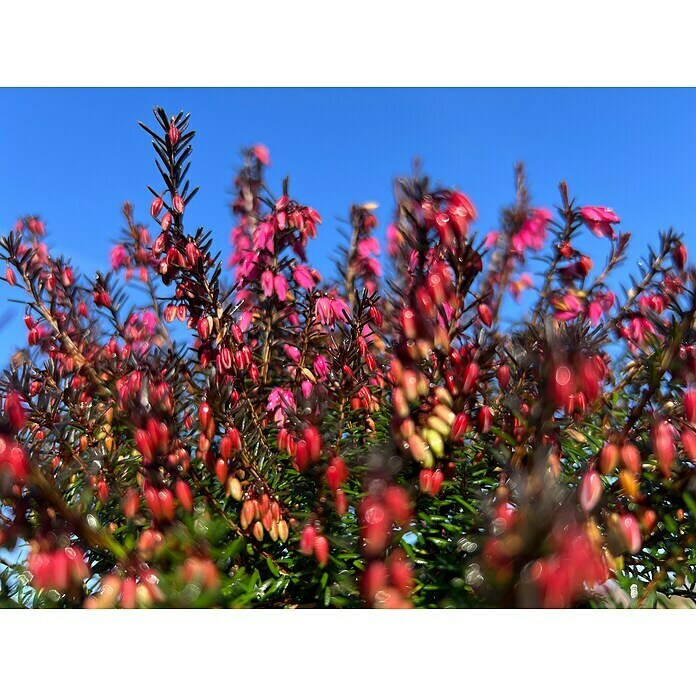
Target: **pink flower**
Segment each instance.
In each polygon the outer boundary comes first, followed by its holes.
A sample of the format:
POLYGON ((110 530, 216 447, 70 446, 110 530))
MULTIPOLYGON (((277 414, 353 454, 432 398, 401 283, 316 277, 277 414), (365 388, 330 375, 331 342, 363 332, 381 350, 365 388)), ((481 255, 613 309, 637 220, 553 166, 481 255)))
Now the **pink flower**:
POLYGON ((265 166, 270 166, 271 163, 269 149, 264 145, 259 143, 259 144, 254 145, 251 149, 252 154, 259 160, 259 162, 265 166))
POLYGON ((110 255, 110 261, 112 269, 117 270, 128 265, 129 263, 129 255, 127 250, 123 245, 119 245, 112 248, 110 255))
POLYGON ((298 285, 304 289, 308 290, 314 288, 317 283, 315 276, 317 273, 308 267, 303 265, 298 265, 294 271, 293 276, 298 285))
POLYGON ((274 277, 273 273, 269 270, 265 270, 262 274, 261 279, 261 286, 263 294, 267 297, 269 297, 273 294, 274 286, 274 277))
POLYGON ((533 287, 533 281, 531 277, 528 273, 522 273, 518 280, 512 281, 510 285, 510 291, 513 296, 515 300, 519 301, 519 297, 522 291, 525 289, 533 287))
POLYGON ((373 254, 379 254, 380 249, 379 242, 375 237, 365 237, 358 242, 357 249, 358 256, 365 258, 373 254))
POLYGON ((287 411, 294 411, 296 407, 294 396, 291 391, 279 387, 275 387, 268 396, 267 408, 268 412, 273 411, 274 420, 280 426, 284 425, 287 411))
POLYGON ((255 246, 258 248, 263 248, 272 253, 274 252, 274 227, 271 223, 264 221, 256 228, 255 235, 255 246))
POLYGON ((313 385, 311 381, 307 380, 302 380, 301 387, 302 393, 305 399, 309 398, 313 390, 313 385))
POLYGON ((331 301, 331 309, 333 313, 335 318, 341 321, 346 321, 347 318, 350 317, 350 309, 346 302, 339 298, 333 298, 331 301))
POLYGON ((301 357, 301 352, 297 347, 287 344, 286 343, 283 347, 284 352, 289 359, 295 362, 299 362, 301 357))
POLYGON ((651 322, 645 318, 640 316, 636 316, 629 320, 628 327, 622 327, 621 332, 622 336, 635 343, 641 345, 645 340, 646 334, 654 334, 654 328, 651 322))
POLYGON ((286 299, 288 292, 288 283, 284 276, 279 274, 275 276, 273 283, 274 285, 275 292, 279 300, 283 301, 286 299))
POLYGON ((314 369, 314 373, 320 380, 324 380, 329 373, 329 365, 327 360, 323 355, 319 354, 315 359, 313 365, 314 369))
POLYGON ((331 307, 331 299, 328 297, 320 297, 316 303, 316 314, 321 324, 326 326, 331 325, 334 323, 333 313, 331 307))
POLYGON ((487 248, 494 246, 497 242, 499 236, 499 232, 495 231, 490 231, 486 236, 484 242, 484 246, 487 248))
POLYGON ((619 218, 613 210, 609 208, 596 206, 586 206, 580 209, 580 214, 583 221, 592 232, 598 237, 605 237, 612 240, 615 239, 615 234, 611 224, 620 222, 619 218))
POLYGON ((519 231, 513 236, 511 241, 513 250, 520 254, 524 253, 525 249, 528 248, 538 251, 542 248, 546 237, 546 230, 548 223, 552 217, 551 213, 544 209, 533 209, 530 216, 522 225, 519 231))
POLYGON ((593 326, 596 326, 604 313, 609 311, 613 305, 615 300, 615 295, 611 292, 607 292, 605 293, 598 293, 588 307, 588 314, 590 321, 593 326))
POLYGON ((556 310, 554 314, 555 318, 560 321, 570 321, 579 315, 582 311, 584 307, 583 302, 578 298, 571 294, 567 294, 561 298, 553 298, 551 301, 556 310))
POLYGON ((252 312, 248 310, 241 312, 240 318, 238 324, 239 327, 242 332, 246 332, 251 325, 252 317, 252 312))

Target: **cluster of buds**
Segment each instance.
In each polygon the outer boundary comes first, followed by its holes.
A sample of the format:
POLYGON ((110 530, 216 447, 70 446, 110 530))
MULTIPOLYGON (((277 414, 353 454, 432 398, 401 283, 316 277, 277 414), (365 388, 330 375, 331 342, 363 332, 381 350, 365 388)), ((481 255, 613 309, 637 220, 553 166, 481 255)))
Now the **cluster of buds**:
POLYGON ((359 504, 358 513, 363 554, 368 561, 361 582, 361 589, 363 598, 367 605, 375 607, 402 608, 410 606, 408 598, 412 589, 411 567, 400 549, 388 553, 389 547, 393 544, 395 529, 404 529, 410 524, 413 512, 410 497, 404 488, 387 482, 381 478, 375 478, 370 482, 367 494, 359 504))
POLYGON ((523 571, 523 578, 534 587, 540 598, 533 603, 544 608, 563 608, 571 606, 591 590, 609 580, 609 567, 601 546, 590 532, 582 526, 570 525, 553 531, 550 539, 552 550, 550 554, 534 562, 523 571))
POLYGON ((165 455, 169 452, 171 439, 169 429, 166 423, 160 421, 153 417, 148 417, 145 422, 145 427, 136 430, 134 436, 135 446, 142 456, 143 463, 147 466, 153 464, 158 455, 165 455))
POLYGON ((114 572, 104 576, 101 580, 99 592, 85 599, 84 607, 88 609, 112 609, 116 608, 133 609, 140 607, 148 607, 163 601, 164 595, 159 585, 159 576, 145 564, 141 564, 137 572, 130 572, 122 576, 114 572))
POLYGON ((539 534, 549 523, 548 510, 543 511, 544 504, 536 511, 526 509, 522 512, 508 501, 506 490, 501 488, 497 502, 492 506, 491 525, 492 534, 484 545, 483 556, 487 570, 495 580, 503 586, 511 582, 519 582, 515 587, 518 605, 529 607, 558 608, 569 607, 587 595, 591 588, 605 582, 609 576, 609 568, 599 531, 592 522, 582 523, 559 515, 549 529, 544 529, 544 542, 539 546, 539 534), (522 568, 516 568, 520 558, 538 555, 535 560, 526 562, 522 568))
POLYGON ((412 567, 402 549, 396 549, 390 553, 385 561, 377 559, 370 561, 361 579, 361 594, 366 604, 372 608, 397 609, 404 609, 411 608, 413 603, 409 600, 414 584, 412 567))
POLYGON ((307 524, 302 529, 300 533, 299 546, 300 551, 303 555, 315 557, 318 564, 322 567, 328 563, 330 552, 329 543, 326 537, 318 531, 316 525, 312 524, 307 524))
POLYGON ((11 391, 5 397, 2 411, 3 427, 4 433, 0 434, 0 492, 10 492, 16 484, 21 484, 27 478, 29 471, 29 461, 25 448, 14 438, 27 424, 26 410, 23 401, 17 392, 11 391))
POLYGON ((394 485, 385 485, 381 480, 373 482, 368 493, 360 503, 358 512, 362 542, 363 553, 369 558, 377 557, 383 553, 391 541, 395 526, 401 528, 409 524, 412 516, 412 508, 409 496, 404 488, 394 485))
POLYGON ((381 265, 377 257, 380 251, 379 242, 372 234, 377 226, 377 219, 374 214, 376 204, 352 205, 350 216, 353 231, 346 272, 347 295, 352 296, 352 290, 358 289, 358 282, 371 295, 377 291, 378 279, 382 273, 381 265))
MULTIPOLYGON (((310 465, 318 463, 321 459, 322 455, 322 439, 319 430, 314 426, 307 426, 303 430, 299 438, 294 440, 294 447, 290 445, 293 450, 293 467, 301 473, 305 473, 310 465)), ((292 441, 289 436, 288 445, 292 441)))
POLYGON ((583 415, 600 394, 602 384, 608 373, 605 359, 600 355, 587 355, 579 353, 566 359, 560 359, 554 356, 549 362, 547 387, 548 397, 555 408, 564 410, 567 415, 583 415))
POLYGON ((27 567, 32 576, 32 584, 36 589, 53 590, 62 593, 81 588, 83 582, 90 574, 82 551, 73 545, 59 548, 44 550, 38 549, 30 553, 27 562, 27 567))
POLYGON ((476 218, 476 211, 470 199, 463 193, 456 191, 442 191, 434 194, 425 196, 421 202, 420 207, 426 229, 435 229, 443 246, 451 248, 460 243, 467 237, 469 226, 476 218))
POLYGON ((11 438, 5 435, 0 435, 0 491, 10 490, 16 484, 23 482, 27 477, 29 470, 29 462, 26 451, 23 447, 11 438))
POLYGON ((286 542, 289 534, 289 527, 287 522, 283 517, 279 503, 266 492, 259 492, 255 486, 251 485, 245 489, 243 501, 240 512, 240 527, 244 530, 250 530, 255 539, 259 542, 263 540, 265 532, 274 541, 286 542))
POLYGON ((340 456, 334 456, 329 461, 325 473, 325 479, 328 487, 334 497, 335 503, 335 507, 337 514, 342 515, 346 514, 348 507, 348 503, 346 495, 342 487, 348 479, 348 470, 345 461, 340 456))

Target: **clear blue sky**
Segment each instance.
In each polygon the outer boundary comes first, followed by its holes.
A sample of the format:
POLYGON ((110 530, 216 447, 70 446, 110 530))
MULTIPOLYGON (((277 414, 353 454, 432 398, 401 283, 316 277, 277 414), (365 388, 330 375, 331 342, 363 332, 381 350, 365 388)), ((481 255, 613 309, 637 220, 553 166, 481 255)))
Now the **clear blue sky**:
MULTIPOLYGON (((279 192, 281 179, 289 173, 292 196, 318 209, 325 219, 318 239, 310 244, 310 260, 325 273, 333 269, 327 258, 338 242, 336 218, 345 217, 351 202, 378 201, 381 234, 393 213, 391 177, 409 172, 413 156, 421 157, 425 170, 442 184, 459 186, 472 197, 479 211, 479 230, 496 228, 500 207, 512 198, 512 166, 519 159, 526 163, 535 204, 551 208, 558 200, 556 185, 564 177, 580 203, 612 206, 622 218, 621 229, 633 231, 633 253, 636 257, 659 230, 669 227, 696 235, 696 90, 468 89, 145 89, 4 89, 0 90, 0 229, 6 234, 19 214, 40 214, 47 220, 50 241, 87 273, 107 265, 108 251, 121 226, 120 209, 125 199, 134 202, 138 220, 148 223, 149 185, 159 185, 148 136, 137 126, 138 119, 152 124, 151 106, 159 104, 170 112, 186 109, 197 132, 190 178, 202 189, 187 211, 188 224, 213 229, 219 247, 228 250, 230 186, 240 146, 262 141, 270 148, 273 165, 269 175, 272 188, 279 192)), ((21 311, 0 333, 0 358, 4 359, 14 345, 21 311)), ((587 250, 603 260, 606 243, 587 235, 587 250)), ((4 303, 10 291, 2 284, 0 301, 4 303)))

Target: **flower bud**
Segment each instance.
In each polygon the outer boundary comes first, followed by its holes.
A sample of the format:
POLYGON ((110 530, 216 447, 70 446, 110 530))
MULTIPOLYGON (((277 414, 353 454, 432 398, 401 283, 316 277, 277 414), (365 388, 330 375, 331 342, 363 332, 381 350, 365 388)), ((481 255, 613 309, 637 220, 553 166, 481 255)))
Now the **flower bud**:
POLYGON ((314 541, 314 549, 313 547, 314 554, 320 566, 324 566, 328 563, 329 555, 329 546, 328 541, 324 535, 317 535, 314 541))
POLYGON ((168 136, 171 144, 174 146, 177 144, 180 138, 180 131, 176 126, 173 121, 170 125, 168 132, 168 136))
POLYGON ((506 390, 509 384, 510 380, 510 367, 506 364, 501 364, 498 368, 496 374, 500 388, 503 390, 506 390))
POLYGON ((157 218, 159 215, 163 207, 163 198, 159 197, 154 198, 151 204, 150 213, 153 218, 157 218))
POLYGON ((480 319, 485 326, 490 327, 492 323, 492 312, 490 308, 487 304, 479 304, 477 309, 478 315, 480 319))
POLYGON ((391 516, 398 525, 404 525, 408 523, 411 518, 412 513, 411 508, 411 503, 407 492, 399 486, 391 485, 384 491, 383 498, 384 502, 391 516))
POLYGON ((579 494, 580 506, 585 513, 589 513, 596 507, 600 500, 603 492, 603 487, 601 479, 598 473, 593 470, 588 470, 583 477, 580 483, 579 490, 579 494))
POLYGON ((626 443, 621 448, 620 454, 622 463, 624 467, 635 475, 639 475, 641 468, 641 457, 637 448, 632 443, 626 443))
POLYGON ((175 212, 180 215, 184 213, 184 207, 185 207, 183 198, 179 195, 175 195, 172 199, 172 207, 175 212))
POLYGON ((175 492, 178 500, 182 507, 189 513, 193 507, 193 502, 191 490, 188 484, 182 480, 178 480, 175 484, 175 492))
POLYGON ((601 473, 606 476, 611 474, 618 465, 621 455, 617 446, 612 443, 606 443, 601 450, 598 459, 598 465, 601 473))
POLYGON ((303 554, 308 556, 313 555, 315 540, 317 536, 316 529, 311 525, 306 525, 302 530, 300 534, 300 552, 303 554))
POLYGON ((173 217, 170 212, 166 212, 162 217, 160 225, 163 232, 167 232, 170 228, 173 222, 173 217))
POLYGON ((652 433, 653 451, 657 460, 659 469, 665 477, 669 477, 676 457, 676 450, 673 435, 672 427, 665 421, 660 421, 654 427, 652 433))

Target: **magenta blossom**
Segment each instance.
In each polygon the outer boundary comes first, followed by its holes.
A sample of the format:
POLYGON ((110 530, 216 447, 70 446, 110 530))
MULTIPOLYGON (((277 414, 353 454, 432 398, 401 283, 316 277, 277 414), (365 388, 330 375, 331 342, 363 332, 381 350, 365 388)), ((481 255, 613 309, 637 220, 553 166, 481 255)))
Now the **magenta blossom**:
POLYGON ((292 392, 286 389, 275 387, 269 395, 266 410, 272 411, 275 422, 280 426, 284 425, 286 421, 286 415, 287 411, 295 411, 296 407, 294 396, 292 392))
POLYGON ((546 237, 546 232, 547 226, 552 217, 551 213, 544 209, 533 209, 531 216, 522 225, 520 229, 511 239, 512 247, 515 252, 521 254, 528 248, 538 252, 542 248, 546 237))
POLYGON ((586 206, 580 209, 580 214, 583 221, 592 232, 598 237, 605 237, 613 240, 616 236, 611 223, 619 223, 620 219, 612 209, 606 207, 592 206, 586 206))
POLYGON ((584 304, 582 300, 574 295, 569 293, 561 297, 552 298, 551 302, 555 309, 554 317, 560 321, 570 321, 579 315, 584 310, 584 304))
POLYGON ((604 293, 598 293, 588 307, 588 316, 592 325, 596 327, 604 313, 609 312, 615 301, 615 295, 611 291, 604 293))
POLYGON ((298 265, 293 272, 293 276, 298 285, 303 289, 310 290, 316 286, 318 278, 320 280, 318 272, 303 265, 298 265))

